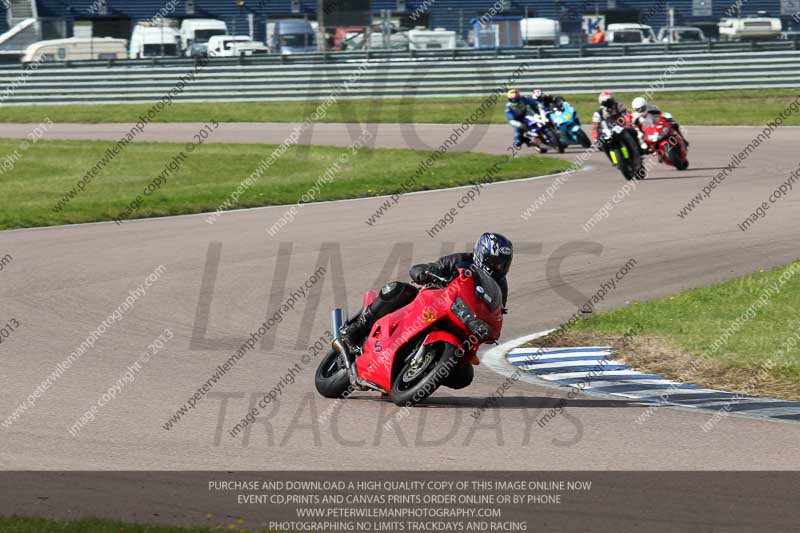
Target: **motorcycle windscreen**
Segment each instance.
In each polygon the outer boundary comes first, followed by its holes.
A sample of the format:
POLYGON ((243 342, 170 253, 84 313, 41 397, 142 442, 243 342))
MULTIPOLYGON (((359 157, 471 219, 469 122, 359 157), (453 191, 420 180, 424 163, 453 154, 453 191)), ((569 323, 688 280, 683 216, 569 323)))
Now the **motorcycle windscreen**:
POLYGON ((502 291, 497 283, 489 274, 482 270, 476 269, 474 278, 475 292, 475 297, 480 300, 484 301, 489 307, 491 311, 496 311, 502 304, 502 291))

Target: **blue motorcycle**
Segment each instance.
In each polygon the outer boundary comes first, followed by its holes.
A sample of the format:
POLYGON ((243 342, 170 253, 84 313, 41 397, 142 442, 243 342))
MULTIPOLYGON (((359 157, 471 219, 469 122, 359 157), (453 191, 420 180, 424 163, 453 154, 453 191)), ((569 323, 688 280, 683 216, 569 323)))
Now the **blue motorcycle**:
POLYGON ((558 150, 560 153, 564 153, 566 147, 562 142, 558 133, 551 122, 547 114, 534 114, 525 116, 524 123, 528 131, 528 137, 538 138, 541 142, 539 148, 542 153, 546 153, 544 146, 548 146, 558 150))
POLYGON ((568 103, 563 102, 560 109, 554 108, 551 113, 550 117, 558 133, 560 140, 564 145, 579 144, 584 148, 591 148, 591 141, 582 128, 576 109, 568 103))

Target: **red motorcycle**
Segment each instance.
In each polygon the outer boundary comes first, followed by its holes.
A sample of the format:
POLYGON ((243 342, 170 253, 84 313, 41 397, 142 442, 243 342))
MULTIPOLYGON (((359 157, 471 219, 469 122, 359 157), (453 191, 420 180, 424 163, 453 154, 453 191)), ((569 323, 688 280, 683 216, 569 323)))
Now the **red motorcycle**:
POLYGON ((688 156, 688 151, 683 137, 665 117, 661 115, 656 123, 649 126, 643 125, 642 129, 647 143, 651 152, 659 156, 659 161, 682 171, 689 167, 688 156))
MULTIPOLYGON (((388 394, 393 402, 400 406, 411 406, 423 401, 445 383, 451 371, 461 365, 478 364, 477 352, 480 345, 498 340, 503 320, 502 292, 497 283, 483 270, 460 269, 456 279, 448 280, 432 275, 436 282, 422 288, 411 303, 377 320, 364 341, 352 354, 343 349, 331 349, 319 365, 315 377, 315 385, 321 395, 328 398, 346 397, 354 390, 373 390, 388 394)), ((334 337, 334 346, 340 346, 344 316, 341 309, 334 309, 331 318, 331 332, 334 337)), ((370 290, 364 297, 363 307, 367 306, 377 298, 377 294, 370 290)))

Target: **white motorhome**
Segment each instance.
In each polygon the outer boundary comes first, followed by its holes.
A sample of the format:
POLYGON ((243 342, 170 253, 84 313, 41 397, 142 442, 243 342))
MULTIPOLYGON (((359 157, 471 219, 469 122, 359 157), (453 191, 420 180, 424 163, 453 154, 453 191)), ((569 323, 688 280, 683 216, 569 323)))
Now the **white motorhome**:
POLYGON ((442 28, 437 28, 433 30, 414 29, 407 32, 409 49, 414 50, 437 49, 455 49, 457 46, 457 36, 455 31, 449 31, 442 28))
POLYGON ((22 59, 23 63, 34 62, 61 61, 100 60, 121 59, 127 58, 127 41, 123 39, 116 39, 108 37, 102 38, 81 38, 74 37, 70 38, 39 41, 28 46, 22 59))
POLYGON ((751 16, 743 18, 723 18, 719 23, 719 37, 721 41, 750 40, 761 40, 776 39, 781 36, 782 28, 782 24, 781 19, 776 18, 751 16))
POLYGON ((560 41, 561 27, 559 21, 546 18, 524 18, 521 22, 521 28, 523 43, 528 46, 557 45, 560 41))
POLYGON ((648 25, 633 23, 616 23, 607 25, 606 34, 606 41, 611 44, 647 44, 656 42, 656 36, 652 27, 648 25))
POLYGON ((203 56, 207 54, 208 42, 211 37, 215 36, 226 35, 228 32, 226 23, 222 20, 203 18, 196 19, 185 19, 181 24, 180 32, 182 48, 186 56, 203 56))
POLYGON ((171 25, 160 25, 145 23, 138 23, 134 29, 131 38, 129 52, 129 57, 132 59, 155 57, 172 57, 179 56, 180 36, 178 29, 171 25))
POLYGON ((247 56, 268 53, 267 47, 262 43, 254 41, 247 35, 232 36, 228 35, 222 36, 217 35, 210 38, 208 44, 208 57, 237 57, 243 55, 247 56))

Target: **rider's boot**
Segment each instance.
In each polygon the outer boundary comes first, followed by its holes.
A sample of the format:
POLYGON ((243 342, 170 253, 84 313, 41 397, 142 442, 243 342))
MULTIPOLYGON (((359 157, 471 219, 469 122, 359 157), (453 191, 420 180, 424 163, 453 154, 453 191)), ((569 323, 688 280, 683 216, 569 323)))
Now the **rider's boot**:
POLYGON ((350 354, 354 355, 360 351, 359 345, 359 341, 369 333, 369 330, 374 320, 372 321, 373 311, 369 305, 361 311, 356 318, 343 328, 341 337, 344 346, 350 354))

